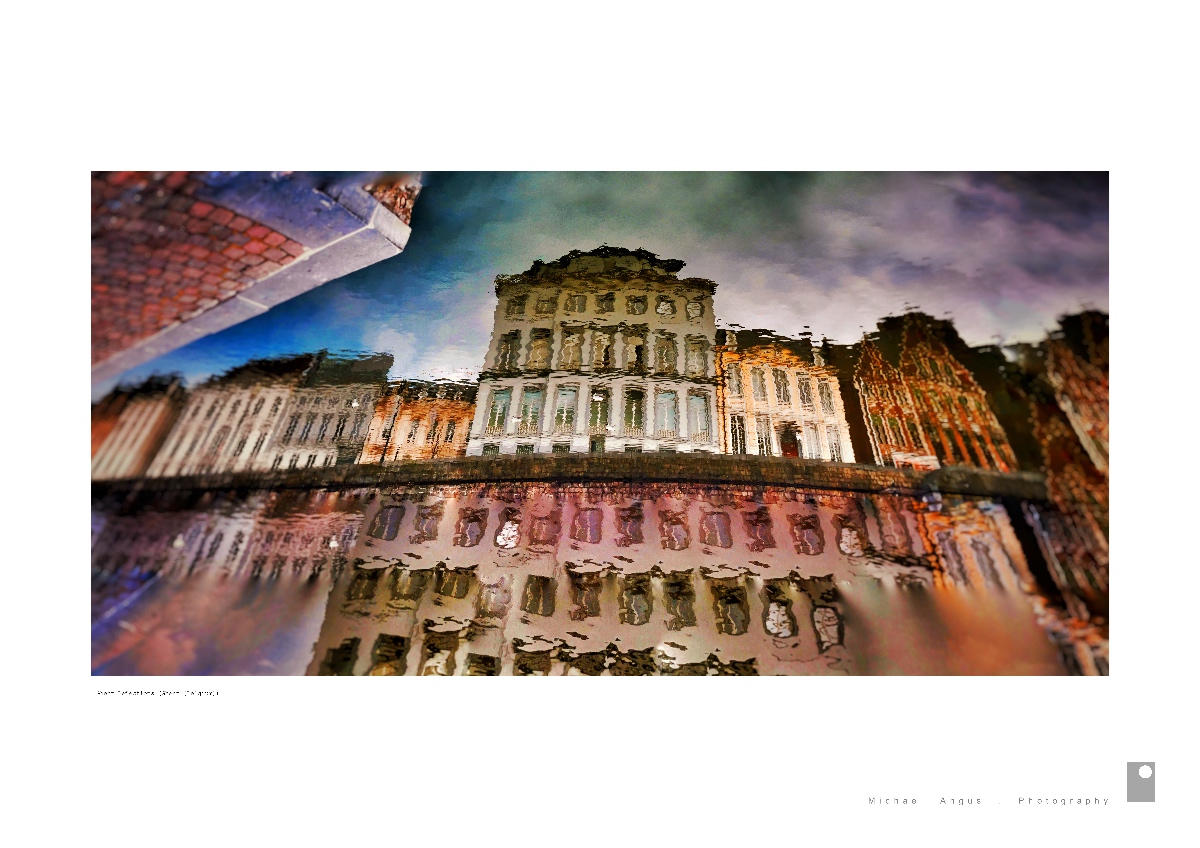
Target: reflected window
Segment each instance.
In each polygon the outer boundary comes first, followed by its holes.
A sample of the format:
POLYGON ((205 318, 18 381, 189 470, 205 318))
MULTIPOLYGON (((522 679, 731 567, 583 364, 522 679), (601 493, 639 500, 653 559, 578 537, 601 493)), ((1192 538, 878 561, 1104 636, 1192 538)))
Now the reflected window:
POLYGON ((500 526, 496 533, 494 541, 496 546, 505 549, 511 549, 517 546, 520 536, 520 525, 521 515, 519 510, 515 508, 506 508, 502 513, 500 519, 500 526))
POLYGON ((731 525, 729 515, 720 511, 702 514, 700 529, 702 545, 730 548, 732 544, 731 525))
POLYGON ((580 508, 575 513, 572 527, 571 538, 575 540, 594 544, 600 542, 601 538, 602 512, 599 508, 580 508))
POLYGON ((554 612, 554 603, 555 581, 551 578, 543 576, 530 575, 526 580, 521 602, 521 609, 526 612, 547 617, 552 616, 554 612))
POLYGON ((818 555, 822 553, 824 548, 824 540, 819 517, 814 515, 789 515, 788 519, 791 533, 797 554, 818 555))
POLYGON ((453 544, 462 547, 473 547, 479 544, 486 527, 488 512, 486 508, 461 508, 459 514, 453 544))
POLYGON ((402 519, 404 515, 404 506, 389 506, 383 508, 376 514, 368 531, 368 535, 373 538, 390 541, 395 539, 402 519))

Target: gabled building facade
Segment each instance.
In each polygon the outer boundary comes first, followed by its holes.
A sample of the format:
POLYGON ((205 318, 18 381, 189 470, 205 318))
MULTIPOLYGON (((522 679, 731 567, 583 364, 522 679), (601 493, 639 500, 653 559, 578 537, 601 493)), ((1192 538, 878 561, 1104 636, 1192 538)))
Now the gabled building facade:
POLYGON ((833 369, 826 366, 819 353, 814 354, 811 343, 778 337, 761 330, 742 331, 722 330, 718 332, 717 357, 722 378, 719 396, 719 419, 721 423, 722 452, 815 459, 838 462, 855 462, 839 381, 833 369))

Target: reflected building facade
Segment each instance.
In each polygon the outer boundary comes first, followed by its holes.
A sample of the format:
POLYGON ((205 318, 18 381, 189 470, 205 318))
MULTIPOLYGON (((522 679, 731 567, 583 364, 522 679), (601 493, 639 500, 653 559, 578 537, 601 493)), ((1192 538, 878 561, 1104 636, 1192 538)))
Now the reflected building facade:
POLYGON ((406 380, 390 385, 376 405, 365 442, 358 462, 366 464, 465 456, 470 428, 475 415, 475 401, 478 385, 474 383, 406 380))
POLYGON ((386 381, 392 357, 313 354, 247 363, 186 393, 168 380, 112 395, 93 409, 93 668, 96 673, 386 675, 1108 674, 1107 317, 1071 316, 1041 345, 968 349, 949 324, 915 312, 887 318, 857 345, 820 345, 759 330, 716 330, 711 281, 678 277, 684 263, 637 250, 600 247, 496 279, 496 324, 479 382, 386 381))
POLYGON ((954 332, 952 326, 915 311, 900 318, 880 322, 880 338, 863 340, 855 379, 877 464, 924 467, 960 465, 1006 472, 1017 470, 1016 458, 987 398, 971 372, 951 352, 941 334, 954 332), (889 362, 888 348, 894 350, 897 362, 889 362), (898 346, 889 336, 900 336, 898 346))
POLYGON ((851 463, 855 461, 839 380, 834 369, 826 366, 820 352, 814 353, 811 343, 783 338, 763 331, 718 330, 716 351, 721 377, 718 418, 722 423, 722 449, 724 453, 790 457, 851 463))
POLYGON ((589 252, 574 251, 551 264, 538 262, 521 274, 496 277, 497 306, 493 335, 480 380, 479 400, 467 448, 467 455, 530 453, 630 451, 718 451, 715 410, 713 281, 678 277, 683 261, 661 259, 645 251, 603 247, 589 252))

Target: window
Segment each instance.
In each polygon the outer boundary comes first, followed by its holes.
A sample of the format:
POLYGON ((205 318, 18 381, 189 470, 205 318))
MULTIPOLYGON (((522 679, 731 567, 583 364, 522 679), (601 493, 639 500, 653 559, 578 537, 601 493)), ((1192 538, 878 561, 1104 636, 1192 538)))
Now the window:
POLYGON ((708 361, 707 350, 707 343, 702 339, 687 339, 685 354, 685 368, 688 376, 697 377, 706 377, 708 373, 707 368, 708 361))
POLYGON ((812 391, 810 378, 803 372, 799 372, 797 378, 800 402, 804 408, 810 410, 814 408, 814 401, 812 391))
POLYGON ((689 546, 690 538, 686 518, 686 513, 663 510, 658 513, 662 548, 670 550, 684 550, 689 546))
POLYGON ((510 298, 506 306, 506 317, 514 317, 523 316, 525 312, 527 299, 527 295, 520 295, 510 298))
POLYGON ((613 367, 613 335, 609 332, 596 331, 593 336, 593 367, 599 369, 605 369, 613 367))
POLYGON ((827 429, 827 439, 830 451, 831 460, 835 462, 842 462, 842 456, 840 440, 836 427, 830 426, 827 429))
POLYGON ((504 432, 509 412, 512 390, 507 388, 492 392, 489 414, 486 427, 486 432, 493 432, 500 433, 504 432))
POLYGON ((677 313, 674 301, 670 298, 664 295, 660 295, 657 300, 656 313, 661 316, 673 315, 677 313))
POLYGON ((482 537, 486 528, 488 513, 487 508, 462 508, 459 513, 459 517, 453 542, 454 546, 467 547, 473 547, 477 545, 482 537))
POLYGON ((531 454, 535 452, 533 444, 518 444, 516 448, 516 454, 531 454))
POLYGON ((804 429, 805 443, 804 448, 806 456, 814 459, 823 457, 818 431, 816 425, 810 423, 805 425, 804 429))
POLYGON ((655 402, 655 435, 660 438, 672 438, 676 436, 678 431, 677 412, 677 397, 674 391, 661 391, 656 393, 655 402))
POLYGON ((554 296, 542 296, 537 300, 535 310, 538 315, 546 315, 554 313, 557 307, 557 298, 554 296))
POLYGON ((749 615, 745 588, 728 581, 712 581, 710 585, 713 596, 717 628, 718 632, 727 635, 741 635, 748 631, 749 615))
POLYGON ((566 311, 571 312, 580 313, 586 311, 586 295, 580 294, 576 294, 567 296, 566 303, 566 311))
POLYGON ((638 336, 632 336, 627 339, 626 346, 626 365, 627 369, 637 372, 644 371, 646 366, 645 353, 645 338, 638 336))
POLYGON ((679 574, 670 574, 663 577, 663 604, 670 617, 667 622, 668 630, 676 631, 686 627, 696 627, 694 607, 695 595, 690 573, 686 572, 679 574))
POLYGON ((323 466, 327 467, 333 465, 334 459, 334 455, 330 454, 325 457, 323 461, 323 466))
POLYGON ((603 587, 603 574, 592 572, 577 572, 568 570, 568 582, 569 594, 572 605, 570 612, 570 619, 576 621, 582 621, 589 617, 595 617, 601 615, 600 598, 603 587))
POLYGON ((312 454, 307 457, 305 468, 310 468, 314 467, 317 456, 316 454, 312 454))
POLYGON ((517 369, 520 343, 520 331, 514 331, 501 336, 497 355, 496 368, 503 371, 513 370, 517 369))
POLYGON ((627 389, 625 396, 625 403, 624 418, 625 434, 637 437, 642 437, 644 422, 644 392, 639 389, 627 389))
POLYGON ((254 405, 251 414, 252 416, 256 416, 261 410, 265 402, 265 398, 259 398, 254 405))
POLYGON ((709 407, 707 395, 697 394, 691 394, 688 398, 688 429, 689 435, 693 441, 709 441, 709 407))
POLYGON ((646 313, 647 309, 647 298, 644 296, 628 296, 626 299, 626 310, 629 315, 640 315, 646 313))
POLYGON ((701 520, 700 531, 700 540, 703 545, 715 546, 723 548, 730 548, 732 544, 731 525, 729 515, 722 512, 703 513, 701 520))
POLYGON ((761 401, 765 402, 767 399, 767 391, 765 379, 765 374, 763 368, 751 368, 752 393, 755 401, 761 401))
POLYGON ((364 414, 359 414, 355 416, 354 423, 350 438, 358 438, 360 435, 362 427, 366 420, 364 414))
POLYGON ((456 428, 456 422, 452 420, 447 422, 443 438, 443 443, 451 443, 454 439, 456 428))
POLYGON ((321 676, 351 675, 356 661, 360 640, 357 636, 343 640, 339 647, 328 649, 326 656, 321 665, 319 672, 321 676))
POLYGON ((563 334, 562 348, 559 367, 565 369, 572 369, 582 367, 582 346, 583 336, 582 332, 567 330, 563 334))
POLYGON ((271 466, 271 470, 275 470, 279 468, 281 464, 282 460, 282 455, 277 455, 273 460, 271 466))
POLYGON ((750 540, 749 549, 753 552, 759 552, 765 549, 776 547, 772 533, 771 520, 767 506, 760 506, 755 512, 742 512, 746 532, 750 540))
POLYGON ((661 374, 675 374, 677 369, 677 348, 674 338, 661 334, 655 341, 655 371, 661 374))
POLYGON ((372 651, 371 662, 367 675, 372 676, 400 676, 405 674, 406 668, 406 656, 409 646, 409 640, 405 637, 387 634, 379 634, 372 651))
POLYGON ((626 574, 621 580, 621 591, 619 597, 619 619, 621 623, 636 626, 648 623, 653 607, 650 575, 646 573, 626 574))
POLYGON ((519 542, 521 514, 519 509, 513 508, 506 508, 500 516, 500 525, 494 537, 494 543, 497 547, 505 549, 514 549, 519 542))
POLYGON ((832 389, 828 380, 821 380, 818 385, 819 396, 821 402, 822 412, 827 416, 831 416, 835 415, 835 410, 832 389))
POLYGON ((432 420, 426 433, 425 444, 436 444, 438 438, 439 428, 439 423, 435 416, 432 420))
POLYGON ((565 442, 552 444, 552 454, 564 454, 570 452, 570 444, 565 442))
POLYGON ((747 454, 745 419, 740 415, 733 415, 730 417, 731 451, 735 454, 747 454))
POLYGON ((532 575, 527 578, 521 600, 521 609, 526 612, 542 616, 552 616, 554 612, 555 581, 551 577, 532 575))
POLYGON ((618 536, 616 542, 618 547, 627 547, 632 544, 640 544, 644 541, 642 527, 644 516, 643 507, 639 501, 629 507, 616 509, 616 520, 618 536))
POLYGON ((686 313, 689 318, 695 319, 703 315, 703 303, 700 301, 689 301, 686 305, 686 313))
POLYGON ((610 313, 615 311, 615 297, 614 293, 607 293, 596 295, 596 311, 599 313, 610 313))
POLYGON ((589 453, 605 453, 605 436, 596 436, 589 439, 589 453))
POLYGON ((840 616, 834 608, 826 606, 815 606, 812 612, 812 621, 818 636, 819 650, 823 652, 834 646, 842 644, 843 634, 843 626, 840 616))
POLYGON ((468 569, 450 569, 439 567, 436 571, 434 590, 436 594, 460 599, 466 597, 470 589, 472 581, 472 571, 468 569))
POLYGON ((739 366, 735 364, 731 364, 726 366, 725 370, 726 382, 728 390, 731 396, 739 398, 742 394, 742 383, 741 370, 739 366))
POLYGON ((520 420, 518 433, 524 435, 531 435, 536 434, 540 420, 540 416, 543 400, 543 389, 539 387, 527 387, 523 389, 520 410, 520 420))
POLYGON ((355 568, 352 580, 347 593, 347 600, 373 600, 379 580, 383 573, 384 569, 367 569, 355 568))
POLYGON ((532 369, 550 369, 550 364, 552 341, 551 331, 546 329, 536 329, 532 331, 528 360, 525 367, 532 369))
POLYGON ((230 429, 227 425, 219 429, 215 437, 208 447, 207 453, 211 456, 216 456, 219 452, 230 432, 230 429))
POLYGON ((814 515, 788 515, 791 533, 797 554, 812 555, 818 555, 822 553, 824 548, 824 539, 819 517, 814 515))
POLYGON ((292 456, 289 460, 288 465, 288 469, 294 469, 298 466, 299 458, 299 454, 292 456))
POLYGON ((787 373, 780 369, 774 369, 773 372, 776 400, 779 405, 791 406, 791 396, 787 373))
POLYGON ((554 433, 559 434, 570 434, 574 432, 574 422, 577 403, 578 389, 572 386, 566 386, 558 388, 554 417, 554 433))
POLYGON ((609 423, 609 391, 606 387, 592 390, 589 417, 589 427, 593 435, 602 435, 606 430, 609 423))
POLYGON ((624 453, 638 454, 642 453, 642 447, 639 445, 627 445, 624 449, 624 453))
POLYGON ((499 444, 484 444, 482 450, 482 455, 499 455, 499 444))
POLYGON ((305 416, 305 423, 299 438, 300 443, 306 441, 309 437, 316 419, 316 413, 310 413, 305 416))
POLYGON ((298 414, 291 416, 284 434, 282 441, 285 444, 289 442, 293 436, 298 425, 300 417, 298 414))
POLYGON ((409 431, 406 439, 406 443, 413 444, 416 442, 420 424, 420 420, 412 420, 409 431))
POLYGON ((601 539, 602 511, 597 508, 580 508, 575 513, 571 530, 571 538, 578 541, 594 544, 599 543, 601 539))
POLYGON ((772 445, 770 419, 766 416, 757 416, 755 420, 757 440, 758 454, 762 456, 770 456, 773 454, 772 445))

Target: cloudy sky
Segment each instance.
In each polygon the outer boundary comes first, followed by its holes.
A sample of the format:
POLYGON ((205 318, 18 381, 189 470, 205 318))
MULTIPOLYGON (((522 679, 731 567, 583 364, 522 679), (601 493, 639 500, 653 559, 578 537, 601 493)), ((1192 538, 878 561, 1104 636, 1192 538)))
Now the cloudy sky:
POLYGON ((176 370, 194 382, 252 358, 316 350, 387 351, 397 358, 392 377, 467 377, 478 373, 490 337, 496 274, 521 272, 536 259, 551 261, 573 249, 589 250, 602 244, 638 248, 687 262, 680 275, 710 278, 718 283, 715 311, 719 326, 736 325, 854 342, 881 317, 913 305, 937 316, 951 316, 969 344, 1038 340, 1062 313, 1086 307, 1108 310, 1108 175, 656 173, 516 173, 425 173, 407 249, 401 255, 315 289, 264 314, 127 372, 122 382, 176 370))

